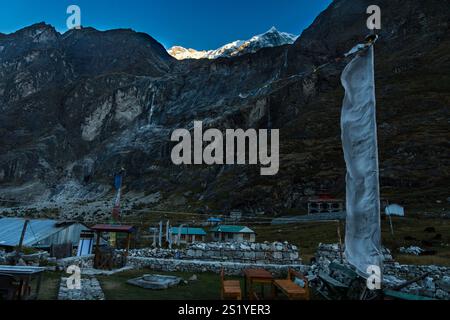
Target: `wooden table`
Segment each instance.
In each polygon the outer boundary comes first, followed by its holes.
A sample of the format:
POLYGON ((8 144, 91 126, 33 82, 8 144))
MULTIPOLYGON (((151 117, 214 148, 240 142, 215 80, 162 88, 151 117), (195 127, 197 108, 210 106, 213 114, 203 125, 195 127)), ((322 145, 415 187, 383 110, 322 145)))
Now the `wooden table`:
POLYGON ((24 266, 0 266, 0 274, 9 275, 19 280, 20 282, 19 300, 37 300, 40 289, 42 278, 45 268, 38 267, 24 266), (28 292, 30 285, 33 280, 37 280, 36 281, 35 293, 28 292))
POLYGON ((255 298, 253 288, 254 290, 254 284, 258 284, 262 285, 262 293, 264 296, 264 285, 268 284, 272 285, 273 281, 273 277, 271 273, 263 269, 244 269, 245 282, 244 283, 245 287, 245 291, 244 291, 246 295, 249 300, 253 300, 255 298))

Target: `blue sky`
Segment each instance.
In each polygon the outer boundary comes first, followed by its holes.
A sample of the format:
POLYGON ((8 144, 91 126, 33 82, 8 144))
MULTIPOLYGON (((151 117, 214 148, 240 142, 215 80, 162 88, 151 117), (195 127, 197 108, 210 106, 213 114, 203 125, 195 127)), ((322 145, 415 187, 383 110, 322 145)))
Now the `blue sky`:
POLYGON ((226 43, 240 39, 247 39, 256 34, 262 33, 274 26, 281 31, 299 34, 310 25, 316 16, 330 4, 332 0, 229 0, 225 1, 215 0, 72 0, 42 0, 38 1, 22 0, 0 0, 0 32, 9 33, 34 23, 44 21, 55 26, 61 32, 66 32, 67 6, 73 4, 80 6, 82 14, 82 26, 89 26, 102 30, 121 28, 131 28, 137 31, 145 32, 151 35, 165 46, 179 45, 197 49, 214 49, 226 43))

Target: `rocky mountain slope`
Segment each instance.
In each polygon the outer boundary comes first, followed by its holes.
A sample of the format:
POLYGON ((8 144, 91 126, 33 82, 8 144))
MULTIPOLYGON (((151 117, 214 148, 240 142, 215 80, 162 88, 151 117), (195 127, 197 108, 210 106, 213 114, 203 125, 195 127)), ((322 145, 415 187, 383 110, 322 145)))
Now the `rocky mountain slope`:
POLYGON ((263 34, 257 35, 248 40, 239 40, 232 42, 214 50, 206 50, 198 51, 194 49, 189 49, 179 46, 175 46, 169 49, 168 51, 170 55, 179 60, 192 59, 216 59, 222 57, 233 57, 255 52, 261 49, 286 45, 294 43, 298 37, 288 33, 279 31, 274 27, 263 34))
MULTIPOLYGON (((313 68, 344 53, 367 34, 365 10, 373 1, 335 0, 292 45, 261 49, 254 53, 230 58, 179 61, 171 57, 159 43, 149 36, 128 30, 99 31, 89 28, 61 34, 42 22, 9 35, 0 34, 0 196, 5 214, 43 214, 49 210, 63 217, 98 220, 110 214, 113 174, 122 167, 126 169, 124 203, 132 213, 141 208, 209 212, 226 212, 231 209, 241 209, 245 212, 263 212, 267 215, 304 211, 308 197, 324 189, 337 196, 343 197, 345 169, 341 148, 339 121, 343 90, 338 79, 346 61, 331 64, 317 73, 309 73, 313 68), (170 134, 176 128, 191 128, 194 120, 202 120, 208 128, 281 128, 280 173, 274 177, 260 177, 259 166, 204 166, 178 167, 172 164, 170 134)), ((450 163, 449 157, 450 51, 448 3, 434 0, 421 1, 377 0, 383 12, 383 27, 376 48, 376 72, 382 197, 405 204, 407 209, 448 210, 450 163)))

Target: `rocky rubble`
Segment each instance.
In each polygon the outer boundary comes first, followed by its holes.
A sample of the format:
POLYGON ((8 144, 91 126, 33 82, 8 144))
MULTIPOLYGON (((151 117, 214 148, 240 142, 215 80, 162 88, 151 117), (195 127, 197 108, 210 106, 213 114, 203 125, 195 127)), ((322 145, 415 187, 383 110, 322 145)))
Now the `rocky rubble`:
POLYGON ((67 286, 67 278, 61 278, 60 286, 58 296, 58 300, 81 300, 85 301, 90 300, 105 300, 105 296, 98 280, 94 277, 89 277, 83 276, 81 280, 81 289, 69 289, 67 286))
MULTIPOLYGON (((18 264, 22 265, 33 266, 45 266, 53 264, 56 264, 56 259, 50 257, 49 253, 45 251, 41 251, 31 254, 26 254, 20 253, 19 255, 18 264)), ((14 260, 16 256, 16 252, 12 252, 8 253, 4 250, 0 250, 0 265, 9 264, 14 260)))
POLYGON ((404 247, 399 248, 399 252, 405 254, 415 255, 418 256, 422 254, 425 250, 422 249, 422 248, 415 246, 411 246, 406 248, 404 247))
POLYGON ((425 274, 429 275, 424 279, 401 290, 404 292, 433 298, 440 299, 450 300, 450 267, 443 267, 432 265, 402 265, 398 263, 387 265, 384 268, 384 273, 390 281, 386 285, 394 287, 409 280, 418 278, 425 274))
MULTIPOLYGON (((389 250, 385 248, 384 253, 385 258, 384 265, 384 275, 385 285, 390 288, 394 288, 410 280, 415 279, 427 274, 427 277, 420 281, 402 289, 403 292, 418 295, 439 299, 450 300, 450 268, 431 265, 402 265, 394 261, 389 250)), ((316 274, 321 270, 328 273, 329 271, 328 267, 331 262, 341 262, 338 244, 320 244, 315 257, 315 261, 310 270, 311 274, 316 274)), ((344 264, 346 263, 345 258, 343 254, 344 264)))

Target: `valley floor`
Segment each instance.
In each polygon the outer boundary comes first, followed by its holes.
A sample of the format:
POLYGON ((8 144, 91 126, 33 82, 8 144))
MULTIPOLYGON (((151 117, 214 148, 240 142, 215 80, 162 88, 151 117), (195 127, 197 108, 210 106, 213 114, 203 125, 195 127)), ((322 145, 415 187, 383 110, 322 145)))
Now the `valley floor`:
MULTIPOLYGON (((425 265, 433 264, 444 266, 450 266, 450 219, 441 217, 437 215, 427 216, 413 214, 404 218, 392 218, 394 234, 391 234, 389 219, 383 219, 381 223, 382 231, 382 244, 392 251, 394 257, 399 263, 425 265), (429 255, 415 256, 402 254, 397 250, 402 247, 409 247, 417 246, 429 252, 429 255)), ((240 225, 248 226, 256 232, 256 242, 269 241, 287 242, 298 246, 304 263, 308 263, 315 253, 320 243, 339 243, 338 221, 306 222, 282 225, 272 225, 268 220, 255 218, 247 221, 239 221, 240 225)), ((139 226, 143 230, 158 223, 162 219, 170 219, 172 225, 184 223, 193 223, 198 218, 183 214, 166 216, 153 214, 149 214, 138 218, 128 218, 126 222, 139 226)), ((345 223, 343 220, 339 225, 342 242, 345 242, 345 223)))

